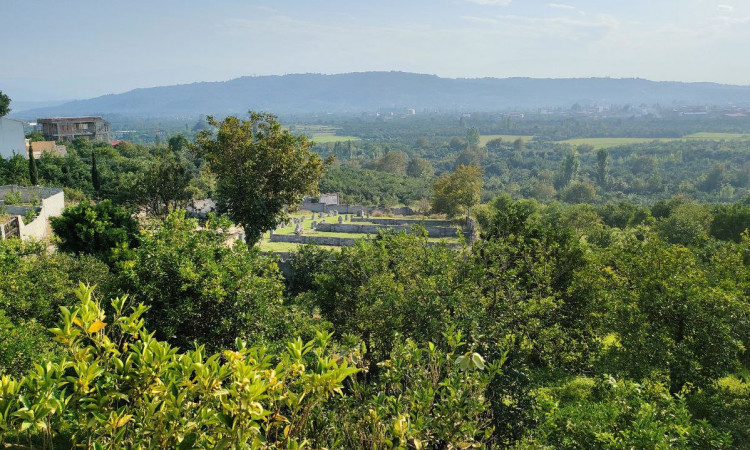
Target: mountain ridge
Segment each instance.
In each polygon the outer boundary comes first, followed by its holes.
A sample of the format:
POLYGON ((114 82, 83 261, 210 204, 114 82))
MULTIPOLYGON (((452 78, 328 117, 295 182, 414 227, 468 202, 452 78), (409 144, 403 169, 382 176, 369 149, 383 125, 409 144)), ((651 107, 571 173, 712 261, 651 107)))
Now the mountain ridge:
POLYGON ((528 110, 546 107, 567 107, 575 103, 590 104, 625 104, 726 105, 750 106, 750 87, 707 82, 652 81, 640 78, 538 78, 522 77, 500 78, 443 78, 436 75, 392 71, 388 72, 357 72, 341 74, 296 74, 240 77, 225 81, 191 83, 135 89, 120 94, 109 94, 89 99, 77 100, 54 106, 20 111, 14 117, 32 119, 39 117, 95 114, 140 117, 172 117, 179 116, 245 114, 249 109, 268 111, 281 114, 328 113, 358 113, 380 110, 404 110, 411 108, 421 111, 477 111, 528 110))

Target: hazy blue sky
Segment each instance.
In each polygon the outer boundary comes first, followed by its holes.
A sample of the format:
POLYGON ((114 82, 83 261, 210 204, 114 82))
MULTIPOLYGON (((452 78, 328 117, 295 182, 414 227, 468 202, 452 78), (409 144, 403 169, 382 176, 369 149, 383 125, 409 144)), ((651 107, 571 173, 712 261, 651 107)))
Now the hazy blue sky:
POLYGON ((20 100, 84 98, 142 87, 201 81, 227 80, 238 76, 313 72, 332 73, 373 70, 396 70, 435 74, 448 77, 581 77, 602 76, 750 84, 750 0, 473 0, 277 0, 273 1, 229 0, 33 0, 0 0, 0 89, 20 100))

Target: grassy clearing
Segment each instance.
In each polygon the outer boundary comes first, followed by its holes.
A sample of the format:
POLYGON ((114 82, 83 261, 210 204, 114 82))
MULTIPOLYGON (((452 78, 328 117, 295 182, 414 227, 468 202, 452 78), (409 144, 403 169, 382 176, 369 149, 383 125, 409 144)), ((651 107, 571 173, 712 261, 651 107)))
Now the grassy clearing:
POLYGON ((750 139, 750 135, 746 134, 736 133, 718 133, 702 132, 700 133, 696 133, 685 136, 685 139, 710 140, 735 140, 750 139))
MULTIPOLYGON (((303 218, 302 224, 305 231, 304 236, 332 237, 358 239, 365 239, 374 237, 374 234, 360 233, 320 232, 312 229, 311 213, 307 211, 298 211, 289 215, 295 218, 303 218)), ((304 244, 274 242, 270 242, 270 233, 265 233, 259 245, 260 251, 271 252, 293 252, 298 250, 299 246, 304 244)), ((458 237, 452 237, 448 238, 428 238, 428 242, 445 242, 449 244, 457 244, 461 242, 458 237)), ((338 216, 324 217, 321 219, 316 212, 316 222, 322 222, 338 224, 338 216)), ((285 235, 290 235, 294 233, 295 226, 291 226, 276 230, 274 234, 285 235)), ((378 225, 370 222, 348 222, 347 220, 346 224, 367 225, 378 225)), ((405 217, 387 216, 377 218, 392 219, 402 219, 405 217)), ((320 247, 331 249, 338 249, 341 247, 334 247, 322 246, 320 247)), ((429 225, 430 219, 426 218, 424 221, 426 225, 429 225)))
POLYGON ((750 139, 750 135, 737 133, 716 133, 704 132, 687 135, 682 138, 585 138, 581 138, 558 141, 558 143, 566 143, 575 146, 586 144, 591 145, 595 149, 608 148, 626 145, 645 143, 656 141, 663 142, 683 140, 735 140, 750 139))
POLYGON ((480 146, 486 145, 488 141, 500 138, 505 142, 513 142, 520 137, 525 143, 529 141, 534 137, 527 135, 481 135, 480 138, 480 146))
POLYGON ((312 133, 312 139, 316 144, 333 143, 337 142, 356 141, 360 140, 360 138, 352 136, 343 136, 337 135, 330 133, 312 133))
POLYGON ((591 145, 595 149, 608 148, 627 145, 658 141, 667 141, 678 140, 674 138, 662 138, 658 139, 648 138, 579 138, 575 139, 571 139, 562 141, 558 141, 558 143, 565 144, 569 144, 573 146, 586 145, 591 145))
POLYGON ((308 136, 317 144, 332 143, 339 142, 356 141, 361 139, 354 136, 349 136, 337 135, 338 128, 322 125, 295 125, 292 130, 293 134, 300 135, 300 134, 308 136))

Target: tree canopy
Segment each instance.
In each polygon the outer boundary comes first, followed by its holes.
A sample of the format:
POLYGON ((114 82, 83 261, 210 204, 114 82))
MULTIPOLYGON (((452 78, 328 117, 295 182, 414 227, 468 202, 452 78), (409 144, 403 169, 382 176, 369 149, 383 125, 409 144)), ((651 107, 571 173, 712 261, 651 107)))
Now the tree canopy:
POLYGON ((274 228, 287 219, 287 211, 297 207, 305 195, 315 194, 326 163, 318 155, 311 152, 311 141, 304 136, 295 136, 281 126, 274 114, 250 112, 250 120, 242 120, 231 115, 220 122, 208 117, 209 124, 217 129, 215 133, 208 130, 201 131, 196 138, 197 147, 201 155, 206 158, 212 171, 217 176, 216 197, 218 209, 244 228, 247 244, 255 244, 264 232, 274 228))
POLYGON ((451 217, 455 216, 465 211, 468 216, 471 207, 479 203, 482 186, 482 170, 478 166, 468 165, 459 165, 457 169, 451 173, 442 175, 437 179, 433 185, 433 190, 432 207, 434 212, 444 213, 451 217))
POLYGON ((0 118, 5 116, 6 115, 11 111, 10 106, 11 99, 5 94, 1 91, 0 92, 0 118))

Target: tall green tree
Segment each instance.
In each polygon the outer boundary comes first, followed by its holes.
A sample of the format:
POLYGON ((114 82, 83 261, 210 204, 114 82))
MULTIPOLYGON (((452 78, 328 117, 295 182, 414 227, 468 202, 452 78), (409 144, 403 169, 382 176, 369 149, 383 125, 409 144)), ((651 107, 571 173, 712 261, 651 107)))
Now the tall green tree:
POLYGON ((92 149, 91 154, 91 178, 95 193, 98 195, 100 191, 101 187, 101 183, 98 168, 97 169, 96 154, 92 149))
POLYGON ((606 186, 608 171, 609 173, 609 154, 608 150, 604 149, 599 149, 596 154, 597 161, 596 164, 596 173, 597 183, 602 187, 606 186))
POLYGON ((39 179, 38 170, 32 148, 31 144, 28 151, 29 153, 29 177, 31 185, 35 186, 38 185, 39 179))
POLYGON ((231 115, 220 122, 210 117, 209 124, 217 129, 215 135, 207 130, 201 131, 196 138, 198 152, 205 158, 217 178, 216 193, 218 210, 245 229, 246 242, 250 245, 255 244, 264 232, 273 228, 287 220, 289 212, 300 204, 304 195, 315 194, 318 188, 318 182, 329 159, 324 162, 318 155, 310 151, 312 144, 305 136, 296 136, 282 128, 275 115, 250 111, 250 120, 241 120, 231 115))
POLYGON ((464 165, 460 165, 453 173, 440 175, 433 185, 433 192, 432 205, 433 211, 440 213, 444 213, 451 217, 457 216, 460 212, 465 212, 468 216, 472 207, 479 203, 483 183, 482 176, 482 169, 477 166, 472 165, 468 166, 464 165))
POLYGON ((578 154, 574 149, 566 154, 561 164, 555 177, 555 186, 557 189, 561 189, 567 186, 572 182, 576 180, 578 176, 579 166, 578 154))
POLYGON ((407 173, 410 177, 419 178, 427 178, 431 177, 434 173, 434 169, 431 163, 427 159, 419 157, 415 157, 409 161, 407 169, 407 173))
POLYGON ((0 91, 0 117, 4 117, 6 115, 11 111, 10 106, 11 99, 5 94, 4 95, 2 91, 0 91))
POLYGON ((466 142, 469 147, 474 148, 478 147, 480 142, 480 135, 479 131, 476 127, 472 127, 467 130, 466 135, 466 142))
POLYGON ((189 187, 193 178, 184 161, 180 160, 172 153, 167 153, 157 158, 146 171, 139 176, 135 194, 136 202, 141 206, 145 206, 149 213, 158 216, 165 216, 171 211, 178 209, 186 209, 192 197, 189 187))

